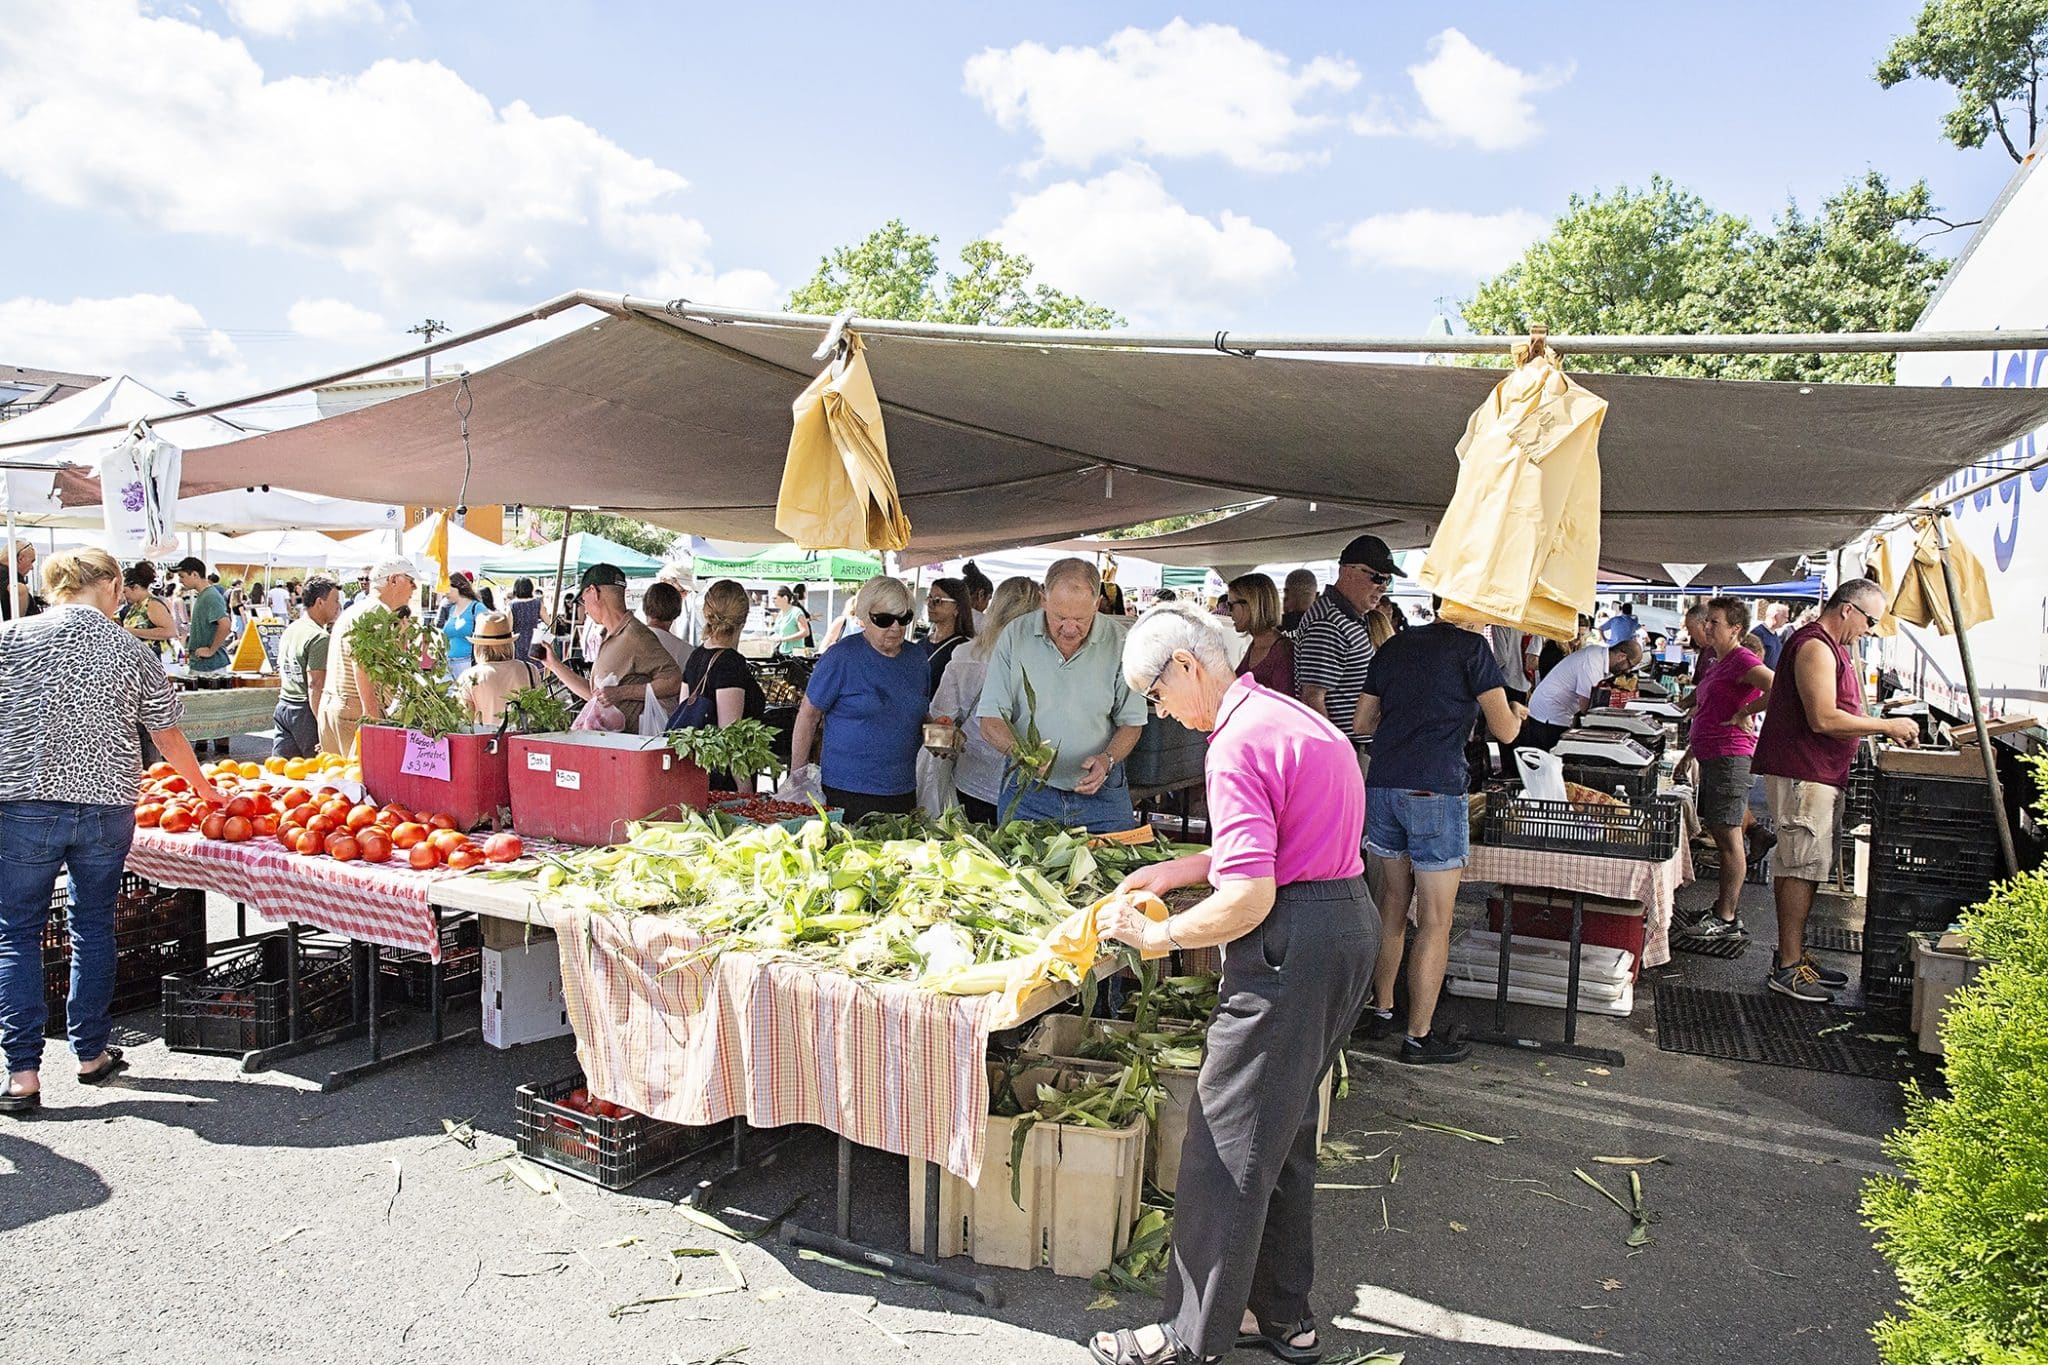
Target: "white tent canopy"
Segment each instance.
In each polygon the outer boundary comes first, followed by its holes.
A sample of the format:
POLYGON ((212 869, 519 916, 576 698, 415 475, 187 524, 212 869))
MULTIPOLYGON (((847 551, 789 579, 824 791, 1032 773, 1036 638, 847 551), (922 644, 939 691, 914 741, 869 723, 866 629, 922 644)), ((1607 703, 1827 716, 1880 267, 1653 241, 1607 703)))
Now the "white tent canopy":
POLYGON ((241 565, 269 565, 294 568, 328 568, 340 542, 315 531, 291 530, 254 531, 240 536, 222 536, 211 539, 205 550, 211 562, 241 565))
MULTIPOLYGON (((35 464, 44 468, 0 470, 0 511, 12 511, 18 523, 96 530, 105 523, 96 497, 84 505, 66 501, 64 483, 67 470, 83 470, 96 480, 100 457, 124 439, 116 434, 80 437, 71 434, 110 424, 122 424, 177 408, 177 403, 125 374, 1 424, 0 430, 9 440, 48 435, 48 443, 0 450, 0 460, 8 464, 35 464)), ((290 528, 360 530, 401 524, 402 507, 268 487, 266 481, 179 499, 176 521, 180 529, 243 531, 290 528)), ((251 433, 216 416, 198 416, 155 423, 152 428, 165 440, 187 452, 241 440, 251 433)))

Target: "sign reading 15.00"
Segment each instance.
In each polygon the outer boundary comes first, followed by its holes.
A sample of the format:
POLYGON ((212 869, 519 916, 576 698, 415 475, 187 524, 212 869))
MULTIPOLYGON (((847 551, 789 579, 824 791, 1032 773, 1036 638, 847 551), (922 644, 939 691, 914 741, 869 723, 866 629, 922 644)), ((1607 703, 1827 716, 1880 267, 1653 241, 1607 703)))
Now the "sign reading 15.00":
MULTIPOLYGON (((2019 538, 2020 506, 2025 493, 2048 491, 2048 468, 2034 469, 2024 477, 2010 479, 1993 487, 1978 487, 2006 472, 2032 464, 2048 450, 2048 427, 2025 435, 1981 461, 1958 472, 1934 490, 1932 501, 1949 504, 1959 522, 1987 513, 1998 519, 1991 532, 1992 556, 1997 572, 2009 570, 2019 538)), ((2048 378, 2048 350, 1991 353, 1988 372, 1978 383, 1983 387, 2043 387, 2048 378)), ((1941 386, 1954 387, 1954 376, 1944 376, 1941 386)))

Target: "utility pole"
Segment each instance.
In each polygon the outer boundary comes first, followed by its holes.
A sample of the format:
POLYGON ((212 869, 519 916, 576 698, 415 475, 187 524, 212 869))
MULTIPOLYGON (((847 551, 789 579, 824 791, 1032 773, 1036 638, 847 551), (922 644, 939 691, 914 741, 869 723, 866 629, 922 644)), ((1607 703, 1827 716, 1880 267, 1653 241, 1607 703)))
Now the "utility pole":
MULTIPOLYGON (((428 317, 419 324, 407 329, 408 333, 423 336, 426 344, 431 345, 436 335, 452 331, 446 323, 428 317)), ((424 357, 425 371, 425 383, 430 388, 432 380, 432 355, 424 357)))

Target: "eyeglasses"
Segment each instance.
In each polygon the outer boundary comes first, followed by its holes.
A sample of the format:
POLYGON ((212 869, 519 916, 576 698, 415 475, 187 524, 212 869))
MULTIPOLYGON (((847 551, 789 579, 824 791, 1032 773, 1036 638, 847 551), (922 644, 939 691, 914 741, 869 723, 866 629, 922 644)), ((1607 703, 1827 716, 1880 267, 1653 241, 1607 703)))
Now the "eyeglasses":
POLYGON ((869 613, 869 619, 877 628, 886 630, 901 625, 908 625, 913 619, 913 614, 878 611, 869 613))
POLYGON ((1170 655, 1155 675, 1151 682, 1143 692, 1143 695, 1148 702, 1156 706, 1161 701, 1157 690, 1168 668, 1172 666, 1174 658, 1170 655))
POLYGON ((952 599, 946 597, 933 595, 927 598, 927 609, 944 606, 957 607, 957 603, 952 599))
POLYGON ((1247 599, 1231 597, 1225 597, 1225 604, 1228 609, 1236 609, 1242 607, 1248 608, 1250 604, 1247 599))
POLYGON ((1855 603, 1851 601, 1843 603, 1864 617, 1870 630, 1876 631, 1880 625, 1879 618, 1872 615, 1855 603))

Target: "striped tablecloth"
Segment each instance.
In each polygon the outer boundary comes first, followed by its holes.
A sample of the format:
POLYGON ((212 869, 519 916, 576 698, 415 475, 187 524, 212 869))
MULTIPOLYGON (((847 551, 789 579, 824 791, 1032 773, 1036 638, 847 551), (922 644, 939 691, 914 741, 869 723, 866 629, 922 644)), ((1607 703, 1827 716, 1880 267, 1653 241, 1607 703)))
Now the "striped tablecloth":
POLYGON ((668 916, 647 915, 613 918, 550 904, 546 914, 559 936, 564 998, 578 1042, 578 1056, 592 1093, 660 1119, 703 1126, 742 1115, 758 1126, 817 1124, 862 1145, 937 1163, 968 1181, 976 1180, 983 1160, 989 1103, 986 1020, 995 997, 947 997, 899 984, 860 980, 801 962, 736 951, 706 952, 706 940, 668 916))
POLYGON ((364 942, 426 952, 438 961, 441 952, 428 891, 438 881, 464 874, 441 869, 422 872, 407 867, 292 855, 269 839, 236 844, 204 839, 196 834, 170 834, 158 829, 138 828, 127 861, 128 870, 161 884, 216 892, 241 901, 266 920, 306 924, 364 942))
POLYGON ((1645 909, 1645 941, 1642 966, 1657 967, 1670 960, 1669 935, 1676 889, 1694 879, 1689 845, 1682 839, 1676 852, 1662 862, 1488 846, 1472 844, 1464 879, 1508 886, 1574 892, 1639 902, 1645 909))

